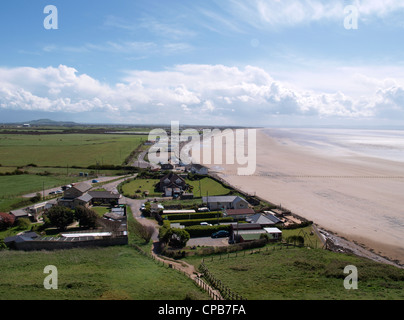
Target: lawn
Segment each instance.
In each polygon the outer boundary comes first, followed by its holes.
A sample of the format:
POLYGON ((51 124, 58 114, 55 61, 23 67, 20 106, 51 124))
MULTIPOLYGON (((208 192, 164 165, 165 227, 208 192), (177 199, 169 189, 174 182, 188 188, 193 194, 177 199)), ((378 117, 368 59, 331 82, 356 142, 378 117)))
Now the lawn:
POLYGON ((138 147, 141 143, 147 139, 147 136, 141 136, 98 134, 52 134, 34 135, 0 134, 0 164, 4 166, 24 166, 31 163, 41 166, 53 166, 70 167, 74 166, 85 167, 92 165, 100 164, 121 165, 127 156, 138 147))
POLYGON ((191 185, 193 188, 193 192, 195 197, 199 197, 200 198, 207 195, 212 196, 226 195, 230 193, 231 189, 228 188, 224 186, 220 183, 208 177, 206 177, 202 179, 197 181, 191 181, 187 180, 187 183, 191 185))
POLYGON ((154 196, 161 196, 162 192, 155 190, 156 183, 157 184, 158 184, 160 180, 156 179, 135 179, 131 181, 122 185, 122 190, 124 195, 134 196, 132 195, 138 194, 140 197, 144 191, 148 191, 149 192, 149 196, 153 197, 154 196), (138 190, 141 190, 141 193, 137 193, 138 190))
MULTIPOLYGON (((404 299, 404 270, 352 256, 319 249, 295 248, 275 250, 268 246, 268 252, 261 248, 261 253, 249 254, 244 255, 241 251, 236 257, 233 252, 228 259, 226 254, 219 261, 219 256, 214 256, 213 262, 210 257, 205 257, 205 264, 218 280, 235 292, 250 300, 273 300, 284 299, 288 300, 301 299, 320 300, 393 299, 404 299), (358 290, 345 290, 343 283, 345 278, 344 269, 347 265, 353 265, 357 267, 359 276, 358 281, 358 290)), ((190 257, 186 259, 198 266, 201 258, 195 257, 190 257)))

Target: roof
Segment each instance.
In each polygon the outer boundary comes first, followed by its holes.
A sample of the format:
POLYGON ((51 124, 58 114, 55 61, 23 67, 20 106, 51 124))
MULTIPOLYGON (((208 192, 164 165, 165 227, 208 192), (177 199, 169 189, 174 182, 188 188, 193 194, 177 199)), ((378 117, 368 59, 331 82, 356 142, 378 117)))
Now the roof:
POLYGON ((90 191, 87 193, 93 197, 91 198, 95 198, 112 199, 119 199, 121 195, 120 194, 116 194, 108 191, 90 191))
POLYGON ((27 241, 31 241, 40 236, 34 232, 26 232, 19 235, 14 236, 10 237, 6 237, 4 240, 4 243, 7 244, 15 242, 18 243, 27 241))
POLYGON ((19 210, 14 210, 9 213, 13 214, 16 218, 19 217, 23 217, 30 216, 30 214, 26 211, 22 209, 17 209, 19 210))
POLYGON ((234 201, 238 198, 239 198, 245 201, 244 199, 238 196, 210 196, 208 197, 203 197, 203 202, 206 203, 207 203, 209 199, 209 202, 218 202, 223 203, 230 202, 230 203, 234 201))
POLYGON ((92 196, 87 193, 86 193, 81 196, 75 199, 78 200, 85 202, 90 202, 92 200, 92 196))
POLYGON ((233 230, 258 230, 262 229, 261 226, 262 225, 250 223, 239 223, 241 224, 231 223, 233 230))
POLYGON ((266 232, 271 234, 272 233, 282 233, 282 231, 277 228, 264 228, 264 229, 266 232))
POLYGON ((243 209, 227 209, 225 210, 225 214, 228 216, 245 215, 254 215, 255 213, 255 211, 251 208, 247 208, 243 209))
POLYGON ((248 218, 248 222, 249 221, 252 223, 256 223, 264 225, 273 224, 280 222, 280 220, 273 216, 268 216, 258 213, 248 218))
POLYGON ((85 182, 81 182, 83 183, 79 183, 73 186, 72 188, 76 189, 83 193, 86 192, 92 188, 92 187, 89 183, 85 182))

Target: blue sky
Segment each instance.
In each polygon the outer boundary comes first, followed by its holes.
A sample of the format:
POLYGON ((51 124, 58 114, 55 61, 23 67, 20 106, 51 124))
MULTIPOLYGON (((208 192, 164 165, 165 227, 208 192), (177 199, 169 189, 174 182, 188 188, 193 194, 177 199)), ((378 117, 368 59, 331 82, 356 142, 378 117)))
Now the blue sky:
POLYGON ((187 124, 254 125, 261 126, 284 125, 379 125, 392 126, 404 124, 404 68, 403 64, 404 2, 396 0, 375 1, 339 0, 285 0, 150 1, 40 0, 2 0, 0 6, 0 122, 25 121, 41 118, 96 123, 167 123, 171 120, 187 124), (45 30, 43 22, 47 15, 42 12, 47 5, 54 5, 58 10, 58 30, 45 30), (348 30, 343 26, 347 15, 343 9, 352 4, 359 12, 358 30, 348 30))

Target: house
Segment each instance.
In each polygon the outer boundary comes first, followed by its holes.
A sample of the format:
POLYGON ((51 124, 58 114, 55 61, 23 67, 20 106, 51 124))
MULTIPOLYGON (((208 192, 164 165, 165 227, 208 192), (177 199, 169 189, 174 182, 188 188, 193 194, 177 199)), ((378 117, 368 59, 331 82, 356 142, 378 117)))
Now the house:
POLYGON ((84 182, 76 184, 74 186, 64 191, 64 195, 63 198, 66 199, 75 199, 81 196, 92 188, 92 185, 88 183, 84 182))
POLYGON ((195 174, 203 175, 207 175, 208 173, 208 168, 205 167, 199 164, 191 164, 186 167, 187 171, 188 171, 195 174))
POLYGON ((270 239, 274 240, 275 241, 280 241, 282 238, 282 231, 277 228, 263 228, 270 237, 270 239))
POLYGON ((32 221, 34 221, 34 217, 32 213, 25 209, 20 209, 16 210, 10 211, 10 215, 11 213, 15 218, 17 220, 19 219, 26 218, 32 221))
POLYGON ((263 227, 270 227, 280 223, 282 223, 282 221, 272 215, 266 215, 259 213, 256 214, 248 217, 247 217, 246 221, 250 223, 259 224, 263 227))
POLYGON ((34 232, 29 232, 27 231, 15 236, 10 237, 6 237, 4 240, 5 245, 10 248, 13 249, 15 248, 16 244, 23 242, 30 241, 32 241, 38 238, 40 236, 34 232))
POLYGON ((244 208, 246 209, 225 209, 224 212, 224 216, 227 217, 232 217, 237 220, 244 219, 245 219, 250 216, 255 215, 255 211, 253 209, 249 208, 244 208))
POLYGON ((161 169, 164 170, 170 170, 174 169, 174 166, 172 164, 168 163, 163 163, 165 164, 161 164, 161 169))
POLYGON ((184 179, 178 175, 172 172, 171 172, 166 175, 160 179, 160 181, 159 185, 160 191, 164 192, 164 195, 170 197, 168 196, 173 196, 176 194, 180 195, 186 188, 187 185, 184 179))
POLYGON ((87 195, 91 196, 91 201, 94 206, 94 204, 111 205, 117 205, 119 202, 119 198, 120 200, 121 196, 122 195, 107 191, 89 191, 87 195))
POLYGON ((215 210, 234 209, 245 209, 249 207, 249 205, 247 201, 239 196, 210 196, 208 197, 203 197, 203 203, 206 203, 209 209, 213 211, 215 210))
POLYGON ((238 224, 233 223, 232 225, 231 223, 231 229, 230 238, 232 241, 239 242, 243 242, 256 240, 260 238, 262 234, 266 234, 266 231, 258 224, 248 224, 244 223, 238 224))

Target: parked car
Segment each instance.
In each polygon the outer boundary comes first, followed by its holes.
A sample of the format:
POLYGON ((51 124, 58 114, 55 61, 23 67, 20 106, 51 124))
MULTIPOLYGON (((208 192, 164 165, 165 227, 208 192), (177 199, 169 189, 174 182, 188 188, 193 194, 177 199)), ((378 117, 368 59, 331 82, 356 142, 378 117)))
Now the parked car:
POLYGON ((214 238, 220 238, 229 237, 230 233, 229 232, 224 230, 221 230, 217 232, 212 234, 211 237, 214 238))
POLYGON ((56 191, 53 191, 49 192, 49 196, 50 195, 56 194, 56 191))
POLYGON ((91 181, 93 182, 91 183, 99 183, 99 181, 95 179, 91 181))
POLYGON ((212 224, 208 224, 207 222, 201 222, 200 225, 203 226, 212 226, 212 224))
POLYGON ((58 190, 54 193, 58 194, 62 194, 64 192, 62 190, 58 190))

